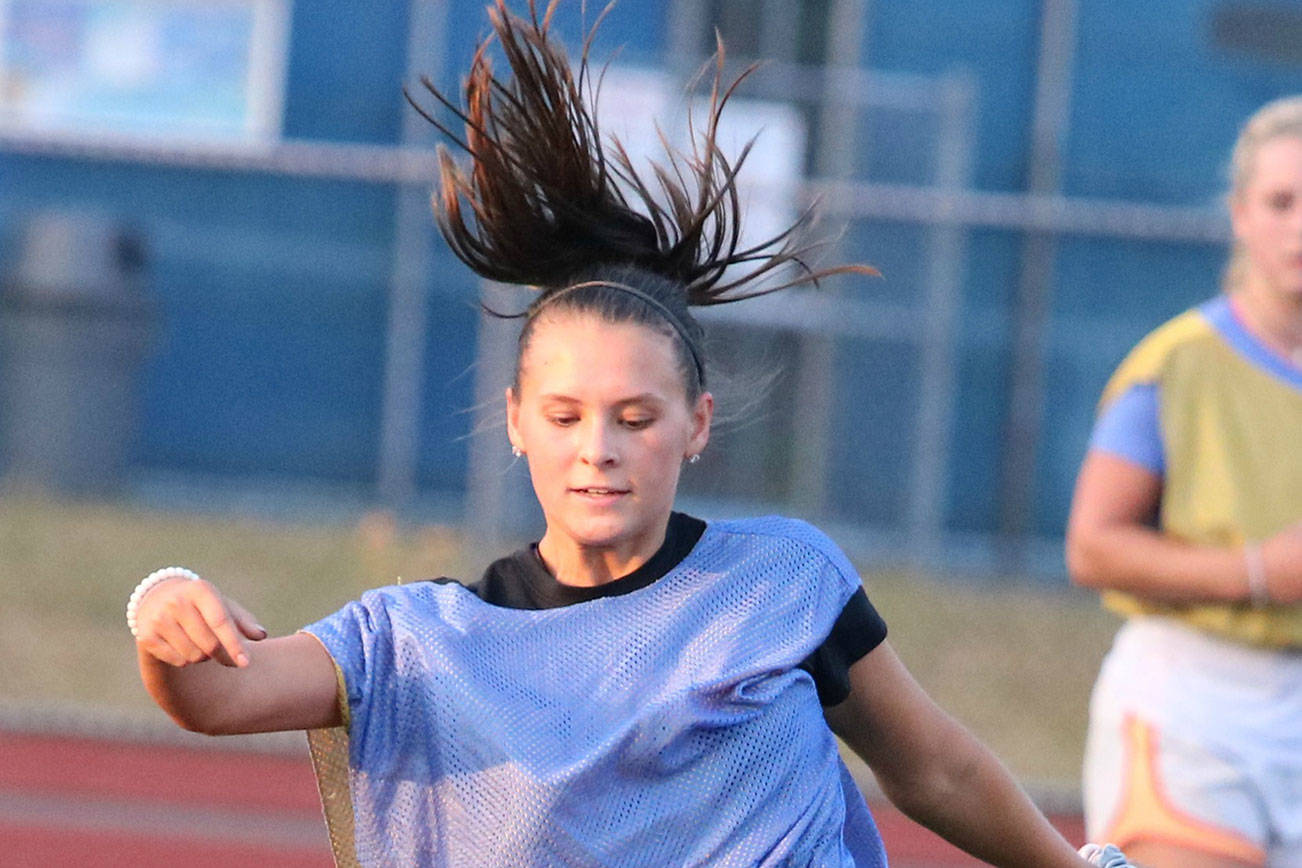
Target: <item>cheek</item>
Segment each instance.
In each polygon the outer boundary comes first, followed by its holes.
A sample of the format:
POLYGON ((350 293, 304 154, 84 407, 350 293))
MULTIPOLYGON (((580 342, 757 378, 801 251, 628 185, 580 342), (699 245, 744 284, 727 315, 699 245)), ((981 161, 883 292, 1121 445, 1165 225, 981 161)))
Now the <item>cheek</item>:
POLYGON ((681 426, 666 426, 644 436, 641 440, 641 451, 649 455, 655 456, 657 460, 666 460, 671 456, 680 456, 686 447, 688 440, 686 429, 681 426))
POLYGON ((682 438, 667 436, 643 443, 638 451, 637 470, 644 483, 656 489, 673 489, 676 485, 686 446, 686 442, 682 438))
POLYGON ((1241 239, 1251 246, 1267 249, 1284 242, 1290 234, 1290 229, 1298 225, 1298 214, 1293 211, 1281 211, 1262 207, 1243 221, 1241 239))
POLYGON ((545 462, 553 465, 563 463, 570 459, 577 451, 578 447, 575 439, 572 434, 572 429, 563 429, 548 425, 540 425, 537 430, 534 439, 539 457, 545 462))
POLYGON ((1254 220, 1246 224, 1238 239, 1245 249, 1250 252, 1255 260, 1259 261, 1268 260, 1278 246, 1278 234, 1262 220, 1254 220))
POLYGON ((1275 220, 1268 226, 1261 226, 1256 239, 1254 249, 1258 256, 1266 261, 1275 260, 1287 254, 1287 232, 1281 221, 1275 220))
POLYGON ((521 417, 517 428, 521 441, 521 445, 528 456, 530 468, 539 468, 556 464, 566 452, 564 430, 548 423, 542 419, 521 417))
POLYGON ((666 446, 653 452, 644 453, 644 460, 635 472, 641 481, 638 486, 645 493, 654 493, 651 499, 657 502, 668 500, 672 502, 677 488, 682 461, 681 451, 666 446))

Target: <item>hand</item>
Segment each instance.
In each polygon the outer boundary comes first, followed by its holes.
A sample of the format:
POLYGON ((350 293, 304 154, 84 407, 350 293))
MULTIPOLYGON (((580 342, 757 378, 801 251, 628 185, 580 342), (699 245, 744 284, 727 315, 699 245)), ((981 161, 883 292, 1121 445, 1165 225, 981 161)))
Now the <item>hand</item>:
POLYGON ((1085 858, 1088 864, 1100 868, 1134 868, 1122 851, 1114 845, 1110 844, 1102 846, 1092 843, 1088 843, 1079 850, 1080 855, 1085 858))
POLYGON ((1270 595, 1272 601, 1284 604, 1293 604, 1302 601, 1302 522, 1298 522, 1261 542, 1261 554, 1270 595))
POLYGON ((248 611, 233 600, 226 598, 211 584, 203 580, 173 579, 162 583, 147 592, 138 605, 136 616, 138 646, 157 659, 177 668, 212 658, 227 667, 245 667, 249 661, 241 636, 256 641, 266 638, 267 632, 248 611))

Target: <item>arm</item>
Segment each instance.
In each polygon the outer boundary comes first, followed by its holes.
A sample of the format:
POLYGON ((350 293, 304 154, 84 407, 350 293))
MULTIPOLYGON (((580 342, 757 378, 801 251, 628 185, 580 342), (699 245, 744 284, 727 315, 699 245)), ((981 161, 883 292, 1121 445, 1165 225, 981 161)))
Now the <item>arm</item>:
POLYGON ((183 728, 212 735, 317 728, 340 724, 334 663, 325 649, 313 636, 302 634, 265 640, 266 633, 240 605, 223 597, 212 585, 204 581, 170 580, 151 589, 141 601, 137 613, 137 653, 142 680, 151 697, 183 728))
MULTIPOLYGON (((1088 452, 1077 481, 1066 536, 1067 566, 1074 582, 1085 587, 1126 591, 1165 602, 1237 602, 1249 599, 1248 569, 1243 548, 1194 545, 1164 534, 1151 525, 1161 498, 1162 478, 1144 467, 1098 449, 1088 452)), ((1264 542, 1260 550, 1271 599, 1284 604, 1302 600, 1302 524, 1297 524, 1264 542)))
POLYGON ((995 865, 1046 868, 1087 864, 1050 824, 996 758, 965 729, 934 704, 901 663, 885 641, 850 667, 851 691, 849 699, 825 711, 830 727, 871 767, 886 796, 907 815, 968 852, 995 865))

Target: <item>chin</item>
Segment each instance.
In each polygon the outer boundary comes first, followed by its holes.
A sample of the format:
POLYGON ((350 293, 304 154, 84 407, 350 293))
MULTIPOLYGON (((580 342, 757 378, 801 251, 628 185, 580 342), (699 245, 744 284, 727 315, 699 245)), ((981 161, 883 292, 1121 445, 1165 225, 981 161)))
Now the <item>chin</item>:
POLYGON ((577 517, 571 521, 562 522, 567 534, 574 542, 585 547, 596 548, 605 548, 615 546, 630 535, 630 527, 622 517, 577 517))

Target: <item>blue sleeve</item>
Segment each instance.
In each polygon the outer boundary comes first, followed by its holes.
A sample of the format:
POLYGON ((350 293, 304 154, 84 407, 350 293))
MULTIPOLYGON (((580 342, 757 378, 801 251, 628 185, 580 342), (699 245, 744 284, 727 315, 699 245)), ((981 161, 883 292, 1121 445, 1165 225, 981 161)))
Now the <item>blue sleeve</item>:
POLYGON ((1158 388, 1156 384, 1137 384, 1129 388, 1109 404, 1097 418, 1088 448, 1108 453, 1135 463, 1160 476, 1165 474, 1165 457, 1160 428, 1158 388))
POLYGON ((392 671, 393 640, 386 595, 369 591, 360 601, 351 602, 332 614, 302 629, 321 641, 342 673, 347 693, 350 737, 367 731, 370 691, 367 686, 392 671))

